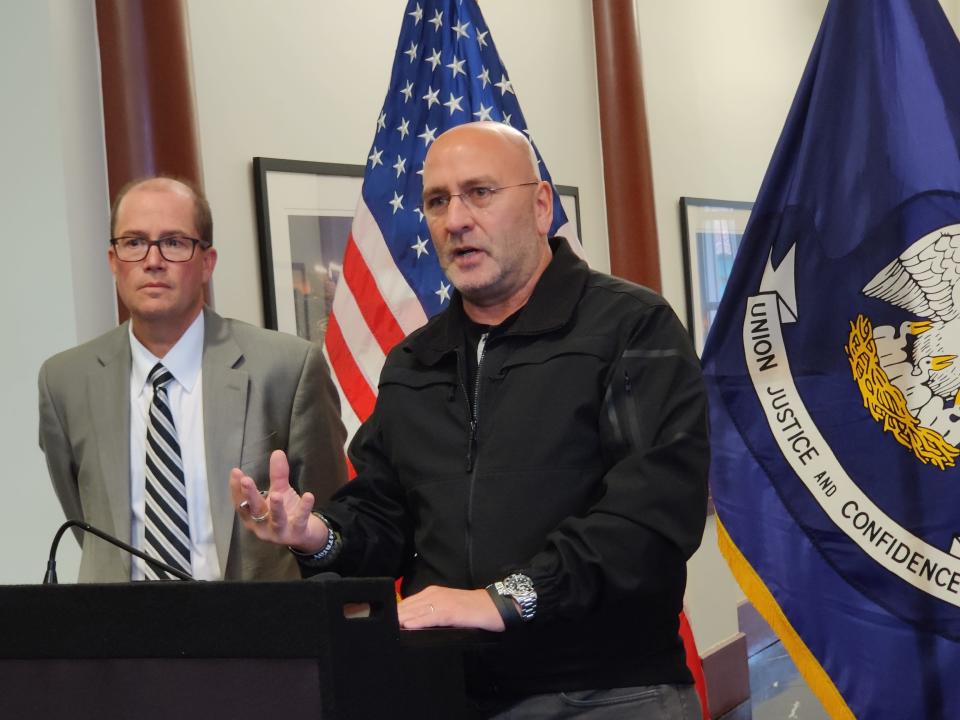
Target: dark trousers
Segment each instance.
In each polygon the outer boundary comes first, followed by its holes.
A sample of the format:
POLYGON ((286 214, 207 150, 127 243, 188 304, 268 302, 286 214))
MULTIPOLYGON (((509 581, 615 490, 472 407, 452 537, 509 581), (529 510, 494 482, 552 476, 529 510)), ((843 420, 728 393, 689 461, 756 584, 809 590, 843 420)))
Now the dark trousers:
POLYGON ((571 720, 575 719, 608 720, 701 720, 701 712, 699 699, 693 686, 656 685, 649 686, 595 690, 574 691, 561 693, 536 695, 522 700, 508 709, 493 716, 492 720, 571 720))

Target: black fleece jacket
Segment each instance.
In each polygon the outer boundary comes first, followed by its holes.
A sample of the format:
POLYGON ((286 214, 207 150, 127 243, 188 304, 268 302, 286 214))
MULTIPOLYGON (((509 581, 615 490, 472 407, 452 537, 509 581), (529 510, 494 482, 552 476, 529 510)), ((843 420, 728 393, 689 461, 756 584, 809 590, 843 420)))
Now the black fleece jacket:
POLYGON ((514 698, 541 692, 691 682, 677 630, 686 579, 685 563, 700 543, 706 515, 708 448, 706 399, 698 360, 685 329, 665 301, 650 290, 588 269, 560 237, 550 240, 554 256, 524 308, 504 332, 490 334, 476 386, 466 387, 464 316, 461 299, 391 350, 382 373, 375 410, 350 445, 350 458, 358 474, 323 511, 342 535, 343 545, 334 569, 346 575, 402 576, 404 595, 432 585, 478 589, 515 571, 531 576, 538 596, 537 615, 475 661, 469 682, 474 694, 514 698))

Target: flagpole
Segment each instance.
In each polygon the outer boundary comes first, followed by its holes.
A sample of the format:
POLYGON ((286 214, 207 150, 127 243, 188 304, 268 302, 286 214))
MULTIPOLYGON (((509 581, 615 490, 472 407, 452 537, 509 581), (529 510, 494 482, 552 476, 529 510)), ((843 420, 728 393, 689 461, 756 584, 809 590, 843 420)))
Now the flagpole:
POLYGON ((593 0, 593 11, 600 112, 601 135, 611 270, 612 274, 644 285, 660 292, 661 281, 651 162, 642 80, 639 37, 633 0, 593 0))

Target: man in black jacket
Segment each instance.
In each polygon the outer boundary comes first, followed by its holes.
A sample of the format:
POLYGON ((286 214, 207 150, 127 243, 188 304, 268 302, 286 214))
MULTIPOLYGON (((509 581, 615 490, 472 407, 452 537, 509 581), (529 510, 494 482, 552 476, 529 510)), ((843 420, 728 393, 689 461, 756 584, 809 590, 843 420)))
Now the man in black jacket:
POLYGON ((507 632, 503 642, 474 663, 468 683, 472 692, 503 717, 584 717, 699 718, 699 708, 676 629, 685 585, 685 563, 700 543, 705 520, 708 450, 705 396, 698 361, 686 332, 664 300, 647 289, 589 270, 561 238, 546 238, 552 217, 552 187, 540 180, 536 158, 522 134, 505 125, 490 122, 458 126, 432 144, 424 166, 423 207, 441 266, 457 290, 448 309, 392 349, 381 375, 376 409, 352 442, 349 455, 358 474, 319 514, 309 493, 299 496, 289 487, 283 453, 271 457, 271 489, 265 499, 238 469, 231 477, 234 500, 246 526, 260 538, 290 545, 306 574, 329 568, 348 575, 403 576, 403 598, 397 609, 402 627, 457 626, 507 632))

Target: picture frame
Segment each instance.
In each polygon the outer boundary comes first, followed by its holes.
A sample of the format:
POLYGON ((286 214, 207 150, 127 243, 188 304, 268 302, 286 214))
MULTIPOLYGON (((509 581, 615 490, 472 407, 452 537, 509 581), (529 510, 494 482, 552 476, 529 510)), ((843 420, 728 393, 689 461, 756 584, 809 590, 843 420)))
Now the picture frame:
POLYGON ((715 315, 753 206, 751 202, 731 201, 691 197, 680 197, 681 234, 688 330, 691 334, 697 353, 702 354, 706 337, 715 315))
POLYGON ((255 157, 253 161, 254 189, 259 242, 264 321, 266 327, 297 335, 322 345, 334 291, 342 273, 343 257, 357 203, 361 195, 364 167, 360 165, 255 157))
POLYGON ((561 204, 568 218, 568 222, 576 229, 577 239, 582 243, 583 239, 582 236, 580 214, 580 205, 579 190, 577 186, 553 184, 559 196, 561 204))

